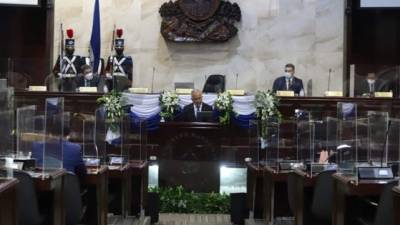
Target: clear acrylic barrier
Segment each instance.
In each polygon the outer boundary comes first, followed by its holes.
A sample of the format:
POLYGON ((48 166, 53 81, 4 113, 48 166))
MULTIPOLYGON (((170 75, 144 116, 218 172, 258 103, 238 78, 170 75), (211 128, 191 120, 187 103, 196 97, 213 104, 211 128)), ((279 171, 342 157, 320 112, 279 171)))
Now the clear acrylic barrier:
POLYGON ((130 118, 127 122, 128 122, 128 126, 126 131, 127 133, 126 137, 129 138, 125 142, 125 144, 129 150, 129 159, 130 161, 134 161, 137 163, 142 162, 147 160, 147 125, 145 120, 141 119, 134 119, 130 118))
POLYGON ((14 107, 14 99, 13 101, 14 95, 14 89, 12 88, 7 88, 7 86, 6 85, 4 89, 4 86, 7 81, 3 79, 0 79, 0 109, 1 111, 8 110, 12 110, 14 107))
MULTIPOLYGON (((8 86, 12 87, 16 90, 23 90, 27 89, 31 85, 42 85, 46 86, 46 82, 48 82, 49 78, 54 78, 54 82, 56 80, 55 76, 49 70, 50 60, 41 58, 9 58, 5 60, 2 64, 0 59, 0 77, 8 79, 8 86)), ((57 88, 57 84, 56 83, 54 92, 57 88)))
POLYGON ((311 138, 311 146, 309 152, 310 162, 307 166, 310 177, 316 175, 323 171, 328 170, 337 170, 336 158, 337 160, 337 152, 336 148, 337 144, 337 125, 338 127, 337 118, 327 116, 321 120, 310 120, 311 138))
POLYGON ((4 111, 0 111, 0 125, 1 123, 0 130, 0 155, 3 157, 1 158, 6 157, 15 158, 14 145, 14 111, 12 110, 8 110, 4 111))
POLYGON ((296 114, 295 112, 296 118, 296 158, 299 163, 302 163, 300 162, 306 163, 310 161, 314 161, 312 159, 314 154, 313 152, 312 143, 314 135, 313 134, 314 129, 313 127, 314 125, 311 119, 311 115, 310 112, 302 110, 296 110, 296 114))
MULTIPOLYGON (((81 125, 81 127, 82 149, 83 159, 87 167, 93 167, 97 168, 101 166, 104 161, 103 159, 104 155, 105 148, 101 148, 100 152, 96 143, 96 127, 97 125, 95 116, 90 115, 86 115, 85 117, 78 121, 81 125)), ((104 143, 104 138, 103 141, 104 143)))
POLYGON ((342 102, 338 102, 337 107, 337 116, 338 120, 337 135, 337 143, 336 150, 338 166, 338 172, 351 175, 356 175, 356 168, 358 160, 358 147, 359 143, 358 136, 357 103, 342 102))
POLYGON ((16 123, 16 153, 18 158, 24 158, 29 159, 32 154, 32 142, 38 138, 44 140, 44 113, 42 116, 38 115, 37 108, 34 104, 30 106, 26 106, 17 108, 16 113, 16 118, 17 116, 16 123))
POLYGON ((265 165, 273 168, 279 171, 280 154, 279 150, 280 146, 280 123, 275 122, 261 121, 259 125, 260 127, 260 131, 259 135, 260 141, 261 142, 260 147, 261 151, 265 151, 265 165))
POLYGON ((261 148, 260 142, 261 138, 260 140, 261 135, 258 133, 262 130, 259 129, 259 121, 257 120, 250 120, 249 123, 249 131, 248 129, 249 135, 249 139, 248 144, 249 154, 248 158, 244 159, 248 162, 251 162, 253 165, 258 166, 260 165, 260 161, 265 161, 265 157, 264 159, 265 154, 260 155, 260 146, 261 148), (260 156, 264 156, 261 159, 260 156))
MULTIPOLYGON (((128 117, 125 115, 113 122, 106 119, 105 129, 105 141, 109 144, 106 146, 107 152, 108 164, 110 169, 118 169, 123 167, 128 164, 129 158, 129 128, 130 126, 128 117)), ((101 140, 96 140, 99 141, 101 140)))
POLYGON ((399 172, 400 158, 400 119, 390 118, 390 123, 388 127, 389 129, 387 139, 387 147, 388 151, 387 158, 388 165, 392 167, 394 174, 398 176, 400 171, 399 172))
POLYGON ((106 135, 107 131, 105 117, 105 113, 103 108, 99 108, 95 110, 95 126, 94 133, 95 131, 94 138, 94 143, 96 151, 97 158, 100 159, 100 165, 105 165, 107 164, 106 155, 107 157, 106 144, 106 135))
MULTIPOLYGON (((64 114, 64 98, 47 98, 45 102, 45 141, 42 145, 43 149, 42 162, 42 170, 45 171, 61 169, 63 168, 63 163, 64 137, 64 128, 69 128, 70 119, 67 115, 69 114, 64 114)), ((38 161, 40 165, 40 158, 38 161)))
POLYGON ((367 158, 369 163, 373 165, 383 166, 387 166, 388 159, 387 156, 388 155, 386 142, 386 138, 388 130, 389 120, 389 116, 388 112, 374 111, 368 111, 368 147, 367 158))

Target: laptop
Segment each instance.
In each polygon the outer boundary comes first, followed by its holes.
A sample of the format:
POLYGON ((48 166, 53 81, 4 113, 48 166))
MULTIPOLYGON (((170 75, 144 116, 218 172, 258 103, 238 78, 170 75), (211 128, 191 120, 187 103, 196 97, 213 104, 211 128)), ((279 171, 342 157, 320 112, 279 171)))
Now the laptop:
POLYGON ((213 112, 211 111, 201 111, 203 112, 198 112, 197 115, 197 122, 213 122, 214 120, 213 116, 213 112))

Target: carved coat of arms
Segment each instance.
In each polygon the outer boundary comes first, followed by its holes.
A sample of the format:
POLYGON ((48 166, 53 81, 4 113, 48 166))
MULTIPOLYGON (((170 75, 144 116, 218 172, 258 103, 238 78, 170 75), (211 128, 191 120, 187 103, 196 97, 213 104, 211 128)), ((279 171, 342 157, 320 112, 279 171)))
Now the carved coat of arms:
POLYGON ((162 5, 159 11, 162 18, 161 31, 162 34, 165 39, 176 42, 221 42, 226 41, 236 35, 238 30, 235 26, 235 23, 241 21, 241 12, 239 6, 235 3, 231 3, 224 0, 177 0, 175 1, 170 1, 162 5))

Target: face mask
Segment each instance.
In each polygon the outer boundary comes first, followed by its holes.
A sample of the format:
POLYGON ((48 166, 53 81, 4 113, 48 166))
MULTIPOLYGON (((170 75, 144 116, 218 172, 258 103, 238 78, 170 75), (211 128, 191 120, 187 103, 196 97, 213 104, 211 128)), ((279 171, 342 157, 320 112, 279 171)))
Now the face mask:
POLYGON ((85 79, 88 80, 92 80, 93 78, 93 73, 89 73, 85 75, 85 79))
POLYGON ((288 72, 284 72, 286 73, 284 74, 287 79, 291 78, 292 76, 292 74, 288 72))
POLYGON ((367 81, 370 85, 371 84, 375 83, 375 80, 373 79, 367 79, 367 81))

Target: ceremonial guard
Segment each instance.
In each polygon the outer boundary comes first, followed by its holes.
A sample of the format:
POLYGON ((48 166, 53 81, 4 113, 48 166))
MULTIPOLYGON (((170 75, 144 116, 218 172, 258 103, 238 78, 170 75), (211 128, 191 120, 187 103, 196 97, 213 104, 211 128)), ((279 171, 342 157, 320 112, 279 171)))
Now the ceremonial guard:
POLYGON ((73 39, 74 33, 72 29, 67 29, 67 39, 65 39, 65 55, 63 52, 61 47, 61 53, 57 60, 57 61, 53 69, 53 74, 60 79, 59 89, 62 91, 75 91, 76 87, 75 79, 77 75, 81 73, 81 65, 82 67, 81 57, 77 55, 74 55, 75 47, 75 40, 73 39), (60 60, 63 62, 60 64, 60 60))
POLYGON ((106 78, 107 76, 109 90, 113 89, 113 87, 117 87, 118 90, 125 90, 131 86, 133 69, 133 62, 132 57, 124 55, 124 39, 122 39, 123 31, 122 29, 117 29, 116 33, 117 37, 113 43, 115 52, 115 54, 109 57, 107 61, 106 72, 106 78))

